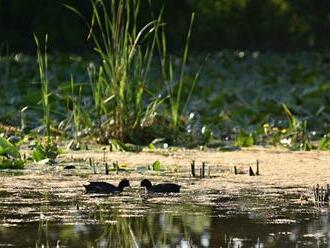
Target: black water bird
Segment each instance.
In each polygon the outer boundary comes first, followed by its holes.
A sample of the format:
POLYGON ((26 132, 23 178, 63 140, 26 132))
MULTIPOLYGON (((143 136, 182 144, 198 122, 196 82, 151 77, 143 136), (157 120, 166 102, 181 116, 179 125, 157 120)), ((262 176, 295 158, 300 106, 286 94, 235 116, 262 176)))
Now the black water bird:
POLYGON ((125 187, 129 187, 130 185, 128 180, 127 179, 123 179, 119 182, 118 187, 117 187, 112 184, 111 184, 104 182, 90 182, 89 185, 83 185, 85 188, 87 193, 102 193, 107 194, 114 193, 118 193, 122 192, 125 187))
POLYGON ((73 165, 67 165, 63 168, 67 170, 75 169, 77 168, 73 165))
POLYGON ((176 193, 180 192, 180 190, 181 186, 173 183, 168 183, 153 185, 152 184, 149 179, 145 179, 141 181, 140 186, 140 187, 144 187, 146 188, 148 192, 155 193, 176 193))

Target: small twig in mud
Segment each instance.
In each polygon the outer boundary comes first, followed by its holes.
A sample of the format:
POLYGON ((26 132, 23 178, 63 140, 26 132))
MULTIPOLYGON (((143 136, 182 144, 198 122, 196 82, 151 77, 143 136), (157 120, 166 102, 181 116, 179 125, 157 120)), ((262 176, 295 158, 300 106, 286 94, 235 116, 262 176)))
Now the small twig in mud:
POLYGON ((195 177, 196 176, 195 171, 195 161, 194 159, 191 163, 191 173, 192 177, 195 177))
POLYGON ((312 189, 314 197, 314 201, 317 203, 322 203, 329 202, 330 188, 329 184, 327 184, 325 188, 322 185, 321 188, 319 184, 315 184, 317 185, 315 187, 314 185, 312 189))
POLYGON ((105 163, 105 175, 109 175, 109 172, 108 163, 105 163))
POLYGON ((116 171, 117 176, 119 173, 119 166, 118 161, 114 162, 113 161, 113 166, 116 171))
POLYGON ((319 185, 318 184, 315 186, 313 186, 313 190, 314 198, 315 202, 318 202, 319 189, 319 185))
POLYGON ((322 185, 321 187, 320 194, 320 198, 321 202, 324 202, 324 197, 325 193, 324 195, 324 189, 322 185))
POLYGON ((201 178, 205 178, 205 162, 202 162, 201 176, 201 178))
POLYGON ((93 162, 92 158, 89 157, 89 164, 92 169, 93 167, 93 171, 95 175, 96 174, 96 170, 94 160, 93 162))
POLYGON ((106 147, 104 147, 102 148, 103 152, 103 163, 107 162, 106 161, 106 147))
POLYGON ((257 176, 261 175, 259 173, 259 160, 257 160, 256 167, 257 165, 256 174, 257 176))
POLYGON ((249 168, 249 175, 251 176, 255 176, 255 174, 251 166, 249 168))
POLYGON ((238 167, 234 166, 234 174, 237 175, 238 173, 237 168, 238 167))

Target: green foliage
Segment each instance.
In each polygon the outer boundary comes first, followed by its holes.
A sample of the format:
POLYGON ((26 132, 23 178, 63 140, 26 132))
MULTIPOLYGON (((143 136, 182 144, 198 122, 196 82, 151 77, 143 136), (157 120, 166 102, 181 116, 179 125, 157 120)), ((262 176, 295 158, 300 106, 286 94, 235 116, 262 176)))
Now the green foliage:
MULTIPOLYGON (((161 16, 154 20, 149 22, 139 29, 138 20, 140 8, 140 0, 118 1, 112 0, 108 6, 104 1, 98 1, 92 0, 92 7, 93 11, 91 24, 87 22, 90 31, 89 36, 93 39, 95 46, 95 50, 99 56, 102 63, 98 69, 94 68, 90 68, 89 73, 90 77, 91 89, 93 94, 96 117, 101 127, 109 132, 111 137, 117 138, 122 141, 127 139, 132 130, 141 128, 143 120, 146 114, 150 114, 145 104, 145 93, 147 90, 147 78, 154 53, 158 28, 161 24, 161 16)), ((66 6, 70 9, 83 18, 85 18, 74 7, 66 6)))
POLYGON ((60 152, 56 143, 53 141, 49 139, 45 140, 47 141, 37 143, 37 144, 33 150, 32 155, 32 159, 36 162, 49 158, 50 159, 55 159, 60 152))
POLYGON ((151 166, 152 170, 155 171, 161 171, 161 165, 160 160, 159 162, 158 160, 154 162, 151 166))
POLYGON ((319 145, 319 149, 322 150, 330 150, 330 133, 329 133, 325 135, 324 136, 321 140, 319 145))
POLYGON ((302 121, 298 120, 291 112, 285 104, 283 104, 283 107, 288 119, 289 126, 286 132, 282 135, 282 139, 290 140, 290 143, 286 142, 287 146, 294 150, 311 150, 312 148, 307 132, 307 122, 306 120, 302 121))
POLYGON ((0 169, 23 169, 25 164, 25 161, 21 159, 21 156, 18 148, 6 139, 0 136, 0 169))
POLYGON ((133 152, 137 152, 142 151, 142 148, 140 146, 132 144, 126 144, 116 139, 110 139, 109 141, 109 145, 110 145, 113 151, 122 151, 133 152))
POLYGON ((14 145, 11 143, 6 139, 0 136, 0 156, 9 156, 15 159, 20 159, 21 156, 20 155, 19 149, 14 145))
POLYGON ((49 138, 50 134, 50 126, 51 122, 50 115, 49 92, 48 71, 48 58, 47 49, 48 35, 45 35, 44 46, 44 51, 42 52, 41 53, 39 41, 36 35, 34 35, 35 42, 37 46, 37 58, 39 69, 39 75, 41 84, 42 102, 43 109, 44 113, 44 122, 46 126, 47 135, 49 138))
POLYGON ((24 169, 26 161, 19 159, 5 159, 2 157, 0 157, 0 170, 5 169, 24 169))
POLYGON ((171 116, 171 120, 173 131, 177 132, 181 125, 180 121, 180 117, 183 115, 189 101, 192 93, 195 87, 196 82, 199 74, 197 72, 194 79, 191 83, 191 85, 186 85, 185 79, 184 79, 189 50, 189 44, 191 36, 193 23, 194 23, 195 15, 194 12, 191 17, 190 23, 185 46, 182 58, 180 71, 179 73, 179 77, 176 81, 173 69, 173 63, 170 59, 167 65, 167 47, 166 40, 165 31, 163 31, 162 36, 162 42, 159 48, 162 58, 162 69, 163 79, 167 89, 169 97, 169 101, 171 116), (185 101, 183 101, 183 91, 186 86, 189 93, 185 101))
POLYGON ((242 147, 247 147, 251 146, 255 144, 255 139, 252 133, 245 133, 245 132, 241 130, 239 134, 237 136, 235 142, 235 146, 242 147))
MULTIPOLYGON (((185 113, 191 113, 195 115, 193 122, 183 115, 179 117, 181 137, 190 131, 194 137, 190 139, 185 138, 175 139, 170 118, 171 114, 167 107, 168 99, 158 98, 154 104, 149 104, 147 92, 142 103, 145 113, 141 120, 142 127, 138 125, 136 130, 127 130, 129 141, 135 144, 146 144, 157 138, 163 138, 165 143, 170 145, 174 143, 189 146, 195 146, 212 142, 220 143, 226 146, 233 146, 238 129, 254 135, 256 145, 281 145, 296 150, 313 148, 312 144, 317 144, 330 129, 329 120, 328 98, 330 87, 330 70, 327 62, 329 54, 315 52, 288 54, 236 51, 238 52, 223 51, 209 56, 201 74, 185 113), (285 103, 289 112, 283 107, 281 103, 285 103), (203 126, 207 127, 206 132, 202 133, 203 126)), ((100 116, 103 126, 99 126, 99 119, 95 117, 94 105, 85 66, 91 64, 98 65, 89 57, 81 57, 49 56, 52 67, 52 81, 56 82, 57 88, 49 99, 54 123, 65 123, 67 128, 60 129, 64 134, 73 137, 76 130, 83 135, 94 135, 103 139, 106 144, 113 138, 107 131, 113 121, 110 114, 100 116), (74 92, 71 85, 71 75, 74 75, 74 92), (103 129, 102 134, 98 132, 99 128, 103 129)), ((0 57, 0 71, 9 75, 0 74, 1 87, 10 83, 10 91, 7 86, 0 89, 2 104, 0 110, 0 123, 12 123, 19 126, 18 109, 29 104, 29 110, 24 113, 27 127, 37 127, 42 116, 38 102, 41 97, 35 82, 38 76, 35 72, 35 59, 21 54, 20 56, 0 57)), ((160 69, 155 61, 151 66, 148 89, 153 92, 165 91, 162 78, 159 73, 160 69)), ((195 73, 203 62, 205 58, 194 55, 186 64, 185 79, 187 83, 194 78, 195 73)), ((173 70, 180 71, 182 62, 173 58, 173 70)), ((189 87, 184 87, 183 100, 187 96, 189 87)), ((115 99, 110 97, 106 99, 108 105, 115 99)), ((154 147, 164 147, 160 144, 154 147)))

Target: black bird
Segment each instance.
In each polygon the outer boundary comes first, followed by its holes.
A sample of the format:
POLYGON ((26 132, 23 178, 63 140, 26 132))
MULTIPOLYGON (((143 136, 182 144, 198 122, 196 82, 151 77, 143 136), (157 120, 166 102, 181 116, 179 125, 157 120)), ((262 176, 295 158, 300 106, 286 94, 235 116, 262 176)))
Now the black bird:
POLYGON ((140 187, 146 187, 147 191, 153 193, 171 193, 171 192, 175 193, 180 192, 180 187, 182 186, 172 183, 168 183, 153 185, 152 184, 148 179, 145 179, 141 181, 140 187))
POLYGON ((129 187, 130 185, 128 180, 126 179, 122 179, 118 185, 118 187, 117 187, 112 184, 111 184, 104 182, 90 182, 89 185, 83 185, 85 188, 87 193, 102 193, 107 194, 114 193, 118 193, 122 192, 125 187, 129 187))

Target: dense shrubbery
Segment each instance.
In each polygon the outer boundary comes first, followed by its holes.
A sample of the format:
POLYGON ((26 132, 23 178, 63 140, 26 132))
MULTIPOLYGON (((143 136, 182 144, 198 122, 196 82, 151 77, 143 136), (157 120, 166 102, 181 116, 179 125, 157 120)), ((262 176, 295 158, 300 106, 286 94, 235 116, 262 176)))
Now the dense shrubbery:
MULTIPOLYGON (((245 49, 286 49, 326 48, 330 42, 328 34, 330 30, 330 18, 328 14, 330 9, 330 2, 322 0, 299 0, 206 0, 202 1, 192 0, 167 0, 164 19, 168 23, 167 29, 171 46, 175 49, 183 45, 187 29, 189 17, 192 11, 196 11, 196 20, 192 42, 194 49, 212 49, 217 50, 222 48, 245 49)), ((62 3, 70 4, 78 8, 85 16, 89 16, 91 9, 89 1, 57 0, 31 0, 27 1, 15 0, 0 0, 0 29, 3 38, 1 42, 7 42, 11 49, 30 51, 34 51, 35 47, 32 33, 40 35, 47 32, 50 38, 50 47, 64 51, 80 51, 87 48, 86 36, 87 30, 83 23, 70 12, 63 7, 62 3)), ((146 0, 144 0, 142 11, 142 19, 149 20, 152 12, 146 0)), ((159 9, 163 1, 152 1, 153 9, 159 9)))

